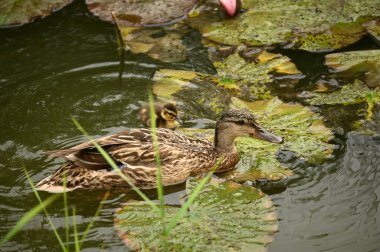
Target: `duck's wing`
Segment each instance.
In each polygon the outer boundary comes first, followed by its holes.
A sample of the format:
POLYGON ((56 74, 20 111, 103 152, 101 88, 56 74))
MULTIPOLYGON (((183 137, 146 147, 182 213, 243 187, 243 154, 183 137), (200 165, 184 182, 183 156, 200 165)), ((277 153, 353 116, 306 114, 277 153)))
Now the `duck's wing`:
MULTIPOLYGON (((132 129, 101 138, 95 140, 110 156, 119 167, 132 166, 136 165, 141 166, 155 168, 156 164, 154 158, 155 154, 152 142, 152 135, 150 129, 132 129)), ((157 129, 157 135, 159 140, 158 145, 162 165, 168 167, 176 164, 181 165, 182 160, 191 160, 191 157, 198 157, 205 149, 209 149, 211 145, 209 141, 192 139, 168 129, 157 129)), ((83 143, 68 149, 47 152, 47 154, 53 157, 62 157, 73 162, 77 165, 81 167, 94 170, 103 169, 109 169, 110 166, 101 153, 96 148, 92 141, 83 143)))
MULTIPOLYGON (((48 155, 52 157, 61 157, 74 162, 77 165, 85 168, 92 169, 104 169, 110 167, 108 163, 100 152, 96 148, 92 141, 89 141, 70 148, 69 149, 57 150, 45 152, 48 155)), ((150 131, 145 129, 141 129, 137 130, 130 130, 124 131, 108 136, 96 139, 94 140, 112 157, 112 152, 109 152, 115 147, 123 145, 132 148, 136 146, 142 145, 142 143, 149 140, 150 131)), ((119 161, 114 158, 115 163, 119 163, 119 161)))

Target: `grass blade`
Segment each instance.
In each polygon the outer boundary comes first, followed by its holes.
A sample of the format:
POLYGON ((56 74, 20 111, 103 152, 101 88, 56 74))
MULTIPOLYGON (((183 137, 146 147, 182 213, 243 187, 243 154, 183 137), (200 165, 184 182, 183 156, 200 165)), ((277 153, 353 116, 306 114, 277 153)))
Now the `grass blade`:
POLYGON ((78 234, 77 228, 76 217, 76 208, 74 207, 73 206, 72 211, 73 225, 74 233, 75 249, 76 252, 80 252, 80 246, 78 234))
POLYGON ((42 211, 49 205, 61 196, 59 195, 53 195, 44 200, 44 201, 27 212, 5 236, 0 242, 0 246, 7 242, 8 241, 22 229, 33 217, 42 211))
POLYGON ((89 231, 92 227, 94 223, 96 218, 99 216, 100 212, 104 205, 104 201, 109 197, 110 193, 108 190, 104 196, 101 201, 98 208, 97 209, 94 216, 93 216, 91 221, 90 222, 87 226, 84 232, 80 241, 80 245, 81 247, 89 231))
POLYGON ((68 205, 67 194, 67 175, 66 171, 64 171, 63 184, 63 201, 64 205, 65 221, 65 234, 66 240, 67 250, 70 251, 70 247, 69 243, 70 239, 70 234, 69 215, 68 205))
MULTIPOLYGON (((44 211, 50 225, 61 247, 62 251, 67 252, 67 250, 61 238, 58 233, 56 228, 49 214, 48 213, 46 208, 43 208, 43 212, 44 211)), ((42 200, 31 179, 25 166, 23 166, 23 169, 29 183, 35 195, 38 200, 40 205, 42 205, 42 200)))
POLYGON ((104 149, 92 138, 89 135, 74 117, 70 117, 75 125, 89 140, 97 149, 102 155, 115 172, 126 181, 131 188, 155 211, 160 214, 160 210, 155 203, 148 198, 140 189, 136 187, 126 175, 121 172, 121 171, 114 161, 104 149))
POLYGON ((164 222, 165 216, 165 207, 164 196, 162 180, 161 165, 158 144, 157 128, 156 121, 156 117, 157 117, 155 112, 153 96, 151 92, 149 92, 149 107, 150 111, 151 127, 152 136, 154 152, 154 156, 156 163, 156 176, 157 192, 159 200, 160 212, 160 216, 162 221, 163 229, 163 235, 165 236, 167 232, 166 233, 165 220, 164 222))

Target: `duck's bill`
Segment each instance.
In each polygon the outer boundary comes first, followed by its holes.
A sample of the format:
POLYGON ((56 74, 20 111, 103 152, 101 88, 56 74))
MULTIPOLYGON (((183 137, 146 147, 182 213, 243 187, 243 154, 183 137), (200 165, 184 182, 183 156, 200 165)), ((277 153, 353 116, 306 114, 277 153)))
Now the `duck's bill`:
POLYGON ((267 131, 260 127, 261 128, 257 128, 255 132, 252 136, 252 137, 263 140, 274 143, 281 143, 283 142, 283 138, 267 131))

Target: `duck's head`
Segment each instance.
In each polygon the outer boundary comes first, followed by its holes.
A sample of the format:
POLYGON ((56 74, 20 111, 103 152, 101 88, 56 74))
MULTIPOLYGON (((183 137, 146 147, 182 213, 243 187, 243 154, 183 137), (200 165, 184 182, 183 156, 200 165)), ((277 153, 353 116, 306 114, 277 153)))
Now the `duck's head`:
POLYGON ((161 111, 161 115, 163 119, 170 122, 174 122, 179 125, 183 124, 178 115, 178 111, 176 107, 173 103, 166 103, 163 107, 161 111))
POLYGON ((219 0, 219 2, 223 9, 226 14, 231 17, 235 16, 239 11, 241 7, 241 0, 219 0))
POLYGON ((256 121, 254 117, 248 110, 244 109, 230 109, 223 114, 218 122, 216 126, 215 139, 216 140, 215 144, 217 148, 228 149, 228 145, 232 145, 236 137, 250 137, 259 139, 275 143, 282 143, 283 141, 282 137, 276 135, 267 131, 259 125, 256 121))

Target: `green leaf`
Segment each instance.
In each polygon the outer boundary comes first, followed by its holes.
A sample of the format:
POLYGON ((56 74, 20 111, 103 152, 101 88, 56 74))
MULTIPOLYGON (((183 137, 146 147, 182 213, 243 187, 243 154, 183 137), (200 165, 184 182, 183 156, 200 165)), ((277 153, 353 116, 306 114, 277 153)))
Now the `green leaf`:
MULTIPOLYGON (((286 75, 290 76, 302 74, 290 60, 289 58, 280 54, 274 54, 263 51, 247 60, 240 56, 238 52, 236 52, 226 57, 218 57, 212 54, 211 58, 218 73, 219 81, 227 79, 234 82, 234 85, 238 86, 240 91, 242 89, 246 90, 248 89, 251 96, 255 96, 257 98, 270 98, 269 90, 266 85, 274 81, 275 75, 279 75, 283 77, 286 75)), ((228 84, 223 86, 228 88, 228 84)))
POLYGON ((363 50, 359 51, 352 51, 339 53, 329 54, 325 56, 326 60, 325 63, 333 72, 338 73, 340 76, 352 78, 357 77, 361 77, 361 75, 365 75, 366 83, 369 87, 376 87, 380 86, 380 50, 363 50))
POLYGON ((2 0, 0 3, 0 26, 13 26, 22 25, 31 22, 35 19, 39 17, 45 17, 71 3, 72 0, 18 0, 2 0))
POLYGON ((343 105, 351 104, 355 104, 365 102, 373 102, 377 103, 380 102, 378 97, 380 96, 380 91, 376 89, 374 90, 369 89, 364 83, 359 80, 355 80, 352 84, 344 85, 340 90, 330 93, 315 93, 313 98, 307 100, 309 104, 316 105, 326 105, 345 104, 343 105))
POLYGON ((178 21, 186 17, 188 12, 193 8, 197 1, 195 0, 188 0, 184 1, 178 0, 146 0, 134 1, 128 0, 124 1, 106 0, 86 0, 87 7, 94 15, 105 21, 113 22, 112 11, 121 25, 130 26, 153 26, 170 24, 178 21))
POLYGON ((273 45, 279 45, 286 48, 297 48, 310 51, 321 51, 332 50, 344 47, 357 41, 368 33, 362 25, 363 23, 380 16, 380 0, 367 0, 359 1, 353 0, 341 1, 329 0, 325 1, 311 0, 300 1, 282 0, 275 1, 255 0, 242 0, 244 12, 239 14, 236 18, 224 19, 220 18, 216 10, 217 6, 211 2, 206 5, 199 8, 199 15, 189 18, 188 21, 192 26, 200 30, 204 37, 219 43, 231 45, 237 45, 242 44, 254 46, 273 45))
MULTIPOLYGON (((231 182, 216 183, 210 182, 200 193, 184 217, 174 228, 168 237, 166 246, 168 251, 263 251, 265 246, 271 242, 273 234, 278 230, 277 216, 271 200, 256 189, 231 182)), ((145 203, 129 203, 116 211, 115 226, 124 242, 132 249, 151 250, 162 251, 163 245, 159 235, 161 231, 161 227, 159 215, 151 211, 145 203)), ((166 206, 167 223, 175 215, 179 208, 175 206, 166 206)), ((187 182, 188 194, 192 193, 198 182, 190 178, 187 182)))
POLYGON ((202 117, 212 119, 218 118, 218 115, 227 108, 230 100, 230 95, 227 90, 217 85, 219 80, 215 77, 210 75, 198 73, 191 71, 162 69, 156 72, 153 78, 155 82, 153 86, 153 92, 161 101, 175 100, 180 107, 180 110, 184 112, 184 116, 193 119, 202 117))

